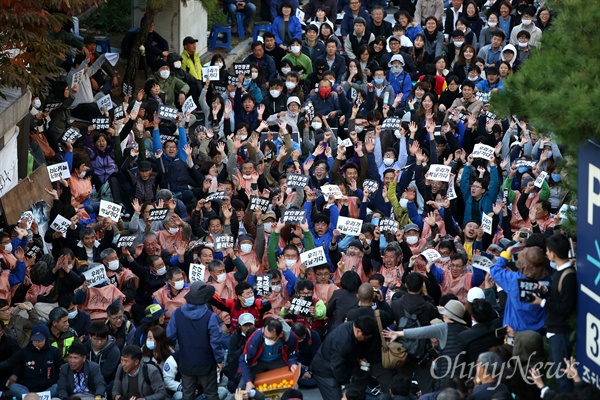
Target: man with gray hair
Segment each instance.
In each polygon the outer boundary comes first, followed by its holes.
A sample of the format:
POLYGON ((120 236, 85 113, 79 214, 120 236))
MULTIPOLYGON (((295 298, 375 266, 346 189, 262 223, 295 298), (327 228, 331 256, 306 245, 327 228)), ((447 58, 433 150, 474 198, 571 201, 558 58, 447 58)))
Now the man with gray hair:
POLYGON ((506 392, 510 393, 510 391, 506 385, 501 382, 502 376, 506 371, 504 370, 507 366, 499 355, 492 352, 485 352, 480 354, 477 360, 475 381, 477 386, 474 389, 468 400, 488 400, 498 393, 506 392))
POLYGON ((189 223, 189 218, 187 214, 186 206, 183 201, 173 196, 173 193, 168 189, 161 189, 157 191, 156 198, 156 206, 160 207, 162 199, 162 207, 167 208, 171 211, 177 214, 180 218, 189 223))
POLYGON ((101 260, 105 267, 107 277, 109 283, 117 287, 125 296, 125 304, 129 303, 134 299, 139 282, 139 278, 129 269, 122 266, 116 251, 111 248, 101 251, 101 260))

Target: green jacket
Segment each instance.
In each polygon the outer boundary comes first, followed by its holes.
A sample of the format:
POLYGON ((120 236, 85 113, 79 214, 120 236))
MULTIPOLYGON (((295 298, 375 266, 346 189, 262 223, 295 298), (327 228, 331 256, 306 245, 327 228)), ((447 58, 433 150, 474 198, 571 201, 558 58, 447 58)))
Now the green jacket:
MULTIPOLYGON (((277 270, 277 251, 280 235, 279 233, 273 232, 269 238, 267 251, 268 259, 269 266, 271 270, 277 270)), ((304 237, 304 247, 306 251, 314 249, 314 239, 310 230, 303 233, 304 237)))
POLYGON ((281 59, 283 60, 288 60, 294 67, 303 69, 304 72, 301 75, 301 80, 305 80, 308 75, 312 74, 313 70, 312 66, 312 62, 309 57, 302 53, 298 57, 290 53, 281 59))
POLYGON ((176 98, 180 92, 187 94, 190 89, 188 84, 176 77, 171 73, 167 80, 163 80, 158 74, 159 73, 154 73, 151 79, 154 79, 159 85, 161 89, 165 94, 165 104, 172 106, 174 106, 176 98))
POLYGON ((184 50, 181 55, 182 59, 182 64, 181 69, 187 72, 191 75, 198 80, 202 81, 202 66, 200 58, 198 52, 195 52, 192 56, 186 51, 184 50))
MULTIPOLYGON (((511 188, 512 184, 513 178, 507 177, 503 184, 502 189, 508 189, 508 203, 513 204, 515 200, 516 195, 513 189, 511 188)), ((541 187, 539 194, 539 200, 547 200, 550 196, 550 188, 546 180, 544 180, 541 187)))
POLYGON ((400 226, 404 226, 412 222, 409 217, 407 209, 402 208, 399 203, 396 193, 397 181, 393 181, 389 183, 387 194, 388 198, 391 203, 398 222, 399 222, 400 226))

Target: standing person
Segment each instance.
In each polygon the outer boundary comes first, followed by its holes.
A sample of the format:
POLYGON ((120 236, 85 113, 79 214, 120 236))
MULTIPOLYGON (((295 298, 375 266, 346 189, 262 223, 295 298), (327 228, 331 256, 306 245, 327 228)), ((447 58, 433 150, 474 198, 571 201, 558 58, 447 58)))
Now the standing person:
POLYGON ((353 322, 346 322, 331 332, 325 339, 313 360, 311 367, 311 373, 315 377, 318 387, 323 399, 342 399, 342 385, 347 385, 356 368, 359 364, 359 360, 363 355, 373 337, 378 334, 378 328, 374 318, 367 316, 362 316, 353 322))
POLYGON ((198 81, 202 81, 203 78, 202 73, 202 65, 199 54, 196 52, 196 48, 198 40, 190 36, 184 37, 183 44, 184 50, 181 55, 182 59, 181 65, 181 69, 187 72, 192 76, 198 81))
POLYGON ((132 345, 128 345, 123 349, 121 357, 121 364, 117 370, 116 377, 112 392, 112 398, 115 400, 120 400, 123 396, 123 400, 128 400, 137 398, 141 400, 166 400, 168 397, 160 371, 154 365, 142 363, 142 351, 138 346, 132 345))
MULTIPOLYGON (((546 254, 552 266, 556 265, 556 271, 552 274, 549 299, 542 299, 534 294, 533 304, 539 305, 548 311, 546 322, 550 361, 555 364, 559 363, 562 368, 566 368, 563 362, 572 352, 572 343, 570 339, 570 319, 576 310, 577 302, 577 284, 576 271, 569 257, 570 243, 566 236, 559 234, 555 234, 546 240, 546 254)), ((557 388, 560 393, 571 393, 573 389, 573 382, 564 375, 557 379, 557 388)))
POLYGON ((217 316, 210 309, 207 304, 215 292, 214 286, 208 286, 204 281, 196 281, 191 286, 189 291, 185 296, 186 303, 180 308, 175 310, 167 327, 167 336, 174 343, 179 342, 179 369, 181 373, 183 390, 183 400, 195 400, 195 390, 198 385, 202 387, 202 392, 207 400, 218 400, 218 389, 216 369, 222 371, 224 358, 221 342, 221 330, 217 316))

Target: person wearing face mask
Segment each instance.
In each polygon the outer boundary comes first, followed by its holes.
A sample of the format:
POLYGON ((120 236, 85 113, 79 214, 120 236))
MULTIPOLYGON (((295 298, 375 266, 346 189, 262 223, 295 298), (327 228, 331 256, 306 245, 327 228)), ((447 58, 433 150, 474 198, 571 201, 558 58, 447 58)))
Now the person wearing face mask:
POLYGON ((284 113, 287 109, 286 104, 287 96, 283 92, 283 83, 281 79, 277 78, 276 79, 270 80, 268 84, 269 91, 267 95, 263 98, 263 103, 265 106, 265 110, 263 115, 268 116, 275 114, 279 115, 284 113))
POLYGON ((12 370, 12 374, 9 379, 9 388, 12 395, 19 398, 31 392, 35 392, 50 391, 52 396, 56 396, 56 389, 59 376, 59 368, 64 362, 59 349, 51 345, 48 339, 50 335, 48 328, 44 324, 40 323, 32 328, 29 344, 15 355, 13 359, 12 370))
MULTIPOLYGON (((198 99, 200 95, 200 89, 202 85, 202 82, 198 80, 189 72, 183 68, 183 60, 182 56, 176 53, 169 53, 167 60, 172 74, 187 84, 190 88, 188 95, 191 96, 198 106, 198 99)), ((184 55, 186 52, 184 50, 184 55)))
POLYGON ((297 71, 301 74, 301 80, 305 80, 308 75, 312 74, 313 70, 312 61, 307 55, 302 52, 302 40, 300 39, 294 38, 291 43, 290 49, 290 53, 285 56, 282 60, 282 62, 286 61, 290 62, 293 69, 297 71))
POLYGON ((175 351, 166 336, 166 333, 164 328, 160 326, 152 326, 147 333, 147 337, 143 346, 142 347, 142 362, 146 364, 152 364, 162 371, 166 361, 175 351))
POLYGON ((404 58, 400 55, 394 55, 391 59, 388 65, 391 68, 387 76, 387 80, 394 90, 394 94, 398 94, 402 93, 402 102, 406 101, 410 95, 412 90, 412 83, 410 75, 403 69, 404 63, 404 58))
POLYGON ((251 313, 242 313, 239 318, 239 326, 231 335, 229 342, 226 365, 224 372, 229 380, 227 387, 230 392, 234 392, 238 385, 240 377, 238 373, 240 356, 242 355, 247 342, 254 332, 256 328, 256 319, 251 313))
POLYGON ((81 342, 86 342, 89 338, 89 329, 91 322, 90 314, 83 310, 78 309, 78 305, 74 303, 74 295, 69 293, 61 295, 58 302, 58 306, 67 310, 68 314, 69 325, 78 335, 81 342))
POLYGON ((235 287, 235 297, 229 298, 223 298, 219 297, 215 294, 210 302, 215 308, 230 314, 230 334, 238 327, 240 314, 249 313, 255 317, 257 327, 262 327, 263 317, 271 308, 270 301, 255 296, 251 285, 247 282, 240 282, 235 287))
MULTIPOLYGON (((111 248, 106 248, 100 255, 103 264, 104 264, 108 280, 108 284, 112 285, 118 288, 120 292, 125 295, 125 300, 123 304, 128 311, 131 310, 132 303, 136 295, 140 281, 140 279, 133 269, 122 267, 116 251, 111 248)), ((126 258, 129 253, 124 247, 122 253, 126 258)), ((130 263, 130 265, 136 264, 138 263, 130 263)))
POLYGON ((512 190, 513 180, 517 172, 517 167, 513 164, 510 168, 508 176, 504 182, 502 188, 503 191, 508 190, 507 204, 512 204, 512 216, 510 220, 510 226, 512 231, 516 231, 524 227, 531 227, 531 221, 535 221, 536 209, 536 203, 540 200, 548 200, 550 193, 550 188, 544 179, 541 189, 537 191, 534 185, 534 179, 528 175, 522 175, 520 186, 520 190, 512 190))
POLYGON ((531 51, 530 41, 531 35, 528 31, 524 30, 518 33, 517 38, 518 41, 517 46, 517 60, 522 63, 526 61, 530 57, 531 51))
POLYGON ((465 42, 465 33, 461 30, 457 29, 452 32, 452 39, 446 47, 445 52, 445 56, 447 63, 451 68, 457 62, 460 54, 460 51, 465 42))
POLYGON ((393 107, 395 96, 394 90, 390 84, 385 78, 385 71, 383 67, 376 67, 373 72, 373 81, 367 85, 367 109, 371 109, 370 106, 371 104, 375 105, 375 98, 379 100, 378 102, 382 108, 383 101, 387 96, 388 100, 388 106, 393 107))
POLYGON ((297 336, 291 331, 284 331, 282 322, 276 319, 269 318, 265 321, 263 329, 257 329, 248 340, 242 356, 240 358, 240 368, 242 376, 238 387, 244 389, 248 392, 255 388, 253 381, 257 374, 288 366, 291 372, 295 372, 298 367, 297 356, 296 350, 298 346, 297 336))
POLYGON ((161 229, 157 232, 159 245, 160 243, 162 250, 168 251, 173 255, 177 255, 177 245, 183 242, 189 241, 192 233, 190 225, 182 220, 176 213, 168 213, 163 222, 163 229, 161 229))
MULTIPOLYGON (((264 249, 264 242, 260 239, 260 235, 255 246, 255 240, 253 236, 247 233, 239 235, 238 239, 238 248, 239 246, 238 256, 245 265, 249 267, 250 266, 258 265, 260 264, 256 249, 260 250, 260 248, 264 249)), ((257 230, 256 235, 263 234, 257 230)), ((263 252, 261 251, 261 257, 263 252)))
MULTIPOLYGON (((231 272, 227 272, 225 263, 220 260, 214 260, 208 263, 209 276, 207 280, 207 284, 215 288, 215 297, 227 299, 236 299, 235 288, 238 283, 245 281, 248 276, 248 270, 244 263, 236 256, 235 252, 232 248, 228 248, 225 252, 229 255, 226 260, 231 272)), ((218 316, 226 324, 230 325, 230 314, 226 311, 219 311, 218 316)))
POLYGON ((185 296, 189 291, 190 285, 185 282, 183 271, 177 267, 168 268, 166 275, 166 283, 164 287, 156 291, 152 295, 153 301, 167 311, 165 318, 166 322, 168 322, 174 310, 185 304, 185 296))
POLYGON ((155 63, 155 72, 151 77, 151 79, 155 80, 160 87, 161 91, 165 93, 165 105, 175 106, 176 101, 180 106, 185 102, 186 96, 190 89, 189 85, 171 73, 169 65, 166 61, 160 60, 155 63))
POLYGON ((314 107, 315 111, 329 118, 335 118, 335 116, 341 116, 342 112, 340 103, 343 96, 338 97, 338 92, 332 92, 332 83, 326 79, 322 79, 319 83, 318 92, 309 96, 304 105, 304 109, 308 102, 312 102, 314 107))
POLYGON ((541 29, 536 26, 533 22, 536 12, 535 8, 531 7, 527 7, 522 14, 521 20, 521 24, 514 26, 511 31, 510 36, 510 44, 517 46, 519 42, 518 37, 521 31, 527 31, 530 35, 529 45, 536 48, 541 37, 542 33, 541 29))

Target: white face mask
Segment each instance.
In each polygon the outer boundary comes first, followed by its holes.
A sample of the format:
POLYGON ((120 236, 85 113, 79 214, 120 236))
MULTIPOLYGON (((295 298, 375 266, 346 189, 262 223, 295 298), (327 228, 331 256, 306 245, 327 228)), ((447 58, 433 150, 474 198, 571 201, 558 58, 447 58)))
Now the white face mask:
POLYGON ((253 72, 251 75, 253 80, 257 79, 259 74, 257 72, 253 72))
POLYGON ((73 264, 68 264, 67 267, 70 271, 73 267, 73 264))
POLYGON ((168 70, 163 70, 159 72, 160 77, 165 80, 169 78, 170 74, 170 71, 168 70))
POLYGON ((108 261, 108 269, 112 271, 118 270, 119 266, 119 262, 118 260, 108 261))
POLYGON ((400 206, 405 209, 407 208, 408 200, 404 198, 401 198, 399 201, 400 206))
POLYGON ((291 68, 287 67, 283 67, 282 69, 281 67, 281 71, 283 75, 285 75, 290 72, 291 72, 291 68))
POLYGON ((4 251, 8 254, 12 253, 12 243, 7 243, 9 244, 4 245, 4 251))
POLYGON ((181 68, 182 62, 180 61, 175 61, 173 64, 174 68, 179 69, 181 68))
POLYGON ((527 42, 523 43, 524 42, 518 42, 518 46, 521 48, 524 48, 528 46, 528 43, 527 42))
POLYGON ((243 179, 244 179, 248 180, 252 178, 252 176, 250 175, 242 175, 243 179))
POLYGON ((220 283, 224 282, 226 278, 226 273, 221 274, 217 275, 217 282, 220 283))
POLYGON ((158 276, 162 276, 166 274, 167 270, 166 266, 161 267, 160 269, 156 270, 156 275, 158 276))
POLYGON ((522 24, 526 26, 529 26, 532 22, 532 20, 526 19, 522 19, 522 24))
POLYGON ((84 178, 87 172, 88 171, 83 171, 85 172, 82 172, 79 174, 78 175, 79 178, 82 179, 84 178))
POLYGON ((247 254, 251 252, 252 250, 252 244, 245 243, 240 245, 240 249, 242 253, 247 254))
POLYGON ((173 286, 176 290, 180 290, 183 289, 185 282, 182 280, 178 281, 175 281, 173 286))
POLYGON ((291 46, 290 48, 292 53, 297 54, 301 52, 301 46, 295 45, 296 46, 291 46))
POLYGON ((330 78, 329 82, 330 81, 332 87, 332 89, 335 83, 335 80, 331 80, 330 78))
POLYGON ((364 127, 360 125, 356 126, 355 125, 355 129, 356 133, 361 133, 364 129, 364 127))
POLYGON ((461 47, 464 43, 465 42, 459 41, 454 41, 455 48, 456 47, 461 47))
POLYGON ((370 245, 372 241, 372 239, 366 239, 367 244, 370 245))
POLYGON ((33 106, 37 109, 39 109, 40 108, 42 103, 41 102, 39 99, 37 100, 35 100, 33 104, 33 106))
POLYGON ((234 97, 235 97, 236 92, 234 91, 230 92, 229 91, 229 96, 233 98, 234 97))
POLYGON ((295 265, 297 261, 297 259, 295 260, 286 259, 286 265, 287 267, 291 267, 295 265))
POLYGON ((244 303, 246 307, 250 307, 254 305, 255 299, 253 295, 252 297, 248 298, 245 299, 244 303))
POLYGON ((272 97, 274 98, 278 98, 281 92, 278 90, 270 90, 269 92, 272 97))
POLYGON ((477 81, 479 77, 475 76, 475 77, 470 76, 467 78, 471 81, 477 81))
POLYGON ((384 165, 389 167, 390 166, 394 163, 394 159, 392 158, 384 158, 383 161, 384 165))
POLYGON ((399 130, 395 130, 394 133, 395 137, 398 139, 400 139, 402 136, 399 130))
POLYGON ((402 71, 402 66, 392 66, 391 69, 392 73, 395 74, 400 74, 402 71))
POLYGON ((272 231, 272 222, 268 222, 263 224, 264 228, 264 232, 271 233, 272 231))
POLYGON ((448 262, 450 259, 450 257, 442 257, 438 260, 441 262, 448 262))
POLYGON ((215 66, 220 67, 218 68, 222 68, 223 67, 223 63, 221 62, 215 62, 215 66))
POLYGON ((412 245, 416 244, 419 240, 418 236, 409 236, 405 237, 406 242, 410 245, 412 245))
POLYGON ((271 285, 271 290, 274 292, 280 292, 282 289, 282 285, 273 285, 272 287, 271 285))
POLYGON ((168 231, 170 234, 176 234, 179 230, 179 228, 175 227, 173 228, 169 228, 168 231))
POLYGON ((320 122, 312 122, 311 125, 313 129, 318 130, 322 128, 322 123, 320 122))
POLYGON ((288 90, 292 90, 296 88, 296 83, 288 81, 287 82, 286 80, 285 85, 288 90))
POLYGON ((497 22, 488 22, 488 26, 491 28, 495 28, 497 26, 497 22))
POLYGON ((276 345, 275 344, 276 342, 274 340, 265 338, 264 340, 265 344, 265 345, 270 346, 276 345))

